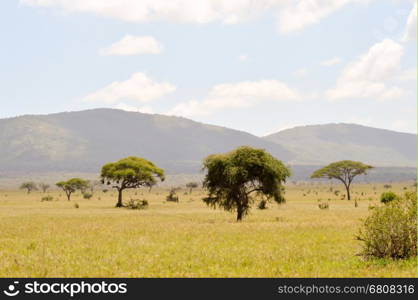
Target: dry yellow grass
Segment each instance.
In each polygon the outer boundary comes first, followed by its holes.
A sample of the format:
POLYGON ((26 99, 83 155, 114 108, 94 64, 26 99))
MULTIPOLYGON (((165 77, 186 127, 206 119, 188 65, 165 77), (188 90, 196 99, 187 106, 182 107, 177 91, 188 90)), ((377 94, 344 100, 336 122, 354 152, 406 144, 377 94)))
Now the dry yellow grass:
MULTIPOLYGON (((77 193, 69 203, 62 192, 52 190, 53 202, 41 202, 42 193, 34 192, 28 195, 21 191, 0 191, 0 277, 7 277, 329 277, 416 277, 416 259, 404 261, 381 260, 365 261, 356 255, 360 248, 360 243, 354 239, 363 218, 368 215, 368 206, 378 204, 377 198, 383 190, 383 183, 353 186, 353 197, 359 198, 359 207, 354 208, 354 201, 341 200, 329 190, 330 185, 289 185, 286 193, 287 203, 283 205, 270 204, 267 210, 252 209, 251 214, 240 223, 236 223, 234 214, 208 208, 201 200, 204 192, 196 191, 191 195, 184 195, 184 190, 179 192, 180 203, 165 202, 166 190, 157 189, 149 193, 143 190, 125 192, 125 199, 134 198, 147 199, 150 204, 148 210, 115 209, 116 195, 112 190, 106 193, 96 192, 92 199, 86 201, 77 193), (326 201, 331 198, 329 210, 320 210, 317 203, 320 198, 326 201)), ((393 185, 392 190, 401 194, 405 185, 411 190, 411 183, 393 185)), ((342 186, 333 186, 343 193, 342 186)))

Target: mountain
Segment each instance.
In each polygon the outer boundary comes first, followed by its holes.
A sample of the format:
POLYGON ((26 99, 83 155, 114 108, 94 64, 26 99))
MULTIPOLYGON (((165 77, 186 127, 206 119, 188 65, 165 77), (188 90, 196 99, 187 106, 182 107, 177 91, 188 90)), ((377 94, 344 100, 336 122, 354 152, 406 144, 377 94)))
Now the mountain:
POLYGON ((292 154, 279 145, 244 132, 200 123, 183 118, 110 109, 95 109, 86 111, 61 113, 46 115, 30 115, 4 119, 0 119, 0 172, 98 172, 102 164, 132 155, 144 157, 154 162, 169 173, 199 173, 202 159, 210 154, 229 151, 234 148, 243 145, 248 145, 265 149, 280 159, 288 161, 292 159, 292 154))
POLYGON ((345 159, 358 160, 377 166, 392 166, 403 167, 416 165, 416 135, 385 130, 350 124, 334 124, 298 127, 286 130, 261 138, 248 133, 217 126, 207 125, 183 118, 110 109, 94 109, 77 112, 69 112, 46 115, 29 115, 12 118, 0 119, 0 173, 5 174, 22 173, 75 172, 97 173, 103 164, 131 155, 144 157, 154 162, 170 174, 186 173, 193 174, 199 173, 202 159, 211 153, 222 153, 243 145, 247 145, 265 149, 278 158, 290 164, 297 174, 303 175, 306 170, 335 161, 345 159))
POLYGON ((293 154, 289 163, 303 165, 323 165, 331 162, 345 159, 361 161, 376 166, 407 166, 416 167, 417 139, 416 134, 404 133, 352 124, 327 124, 325 125, 302 126, 281 131, 264 137, 265 140, 276 143, 293 154))

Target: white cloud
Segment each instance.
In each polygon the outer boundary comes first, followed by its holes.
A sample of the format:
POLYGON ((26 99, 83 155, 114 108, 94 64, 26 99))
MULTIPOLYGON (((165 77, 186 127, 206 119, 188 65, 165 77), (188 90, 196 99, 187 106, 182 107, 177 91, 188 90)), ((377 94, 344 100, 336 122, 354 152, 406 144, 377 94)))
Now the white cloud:
POLYGON ((90 13, 129 22, 148 22, 165 21, 179 23, 191 23, 204 24, 212 22, 221 22, 225 24, 235 24, 247 21, 272 12, 276 12, 279 24, 279 32, 284 33, 290 33, 301 30, 308 26, 316 24, 326 17, 350 3, 366 3, 372 0, 253 0, 105 0, 19 0, 25 5, 46 7, 58 9, 73 13, 90 13))
POLYGON ((123 56, 143 54, 157 54, 161 53, 162 49, 162 45, 155 38, 151 36, 138 36, 126 35, 125 37, 109 46, 100 50, 99 53, 106 56, 109 55, 118 55, 123 56))
POLYGON ((250 81, 228 84, 222 84, 214 86, 211 90, 207 98, 202 101, 193 100, 176 105, 168 114, 189 117, 209 115, 222 110, 233 108, 247 108, 252 107, 262 102, 269 101, 296 101, 300 99, 300 95, 285 84, 277 80, 262 80, 258 81, 250 81))
POLYGON ((297 70, 292 74, 297 78, 302 78, 307 76, 308 74, 309 73, 307 68, 301 68, 297 70))
POLYGON ((164 96, 173 92, 177 89, 175 86, 167 82, 158 83, 149 78, 145 73, 134 73, 131 78, 125 81, 116 81, 105 87, 84 97, 83 101, 90 101, 108 103, 108 104, 115 103, 125 100, 135 100, 141 102, 149 102, 164 96))
POLYGON ((228 24, 233 24, 247 20, 255 17, 261 13, 278 6, 285 1, 281 0, 184 0, 98 0, 21 0, 25 5, 48 7, 56 8, 71 12, 95 13, 101 16, 108 17, 130 22, 141 22, 164 21, 183 23, 197 23, 201 24, 218 21, 228 24))
POLYGON ((322 19, 339 10, 348 4, 353 3, 366 3, 370 0, 293 0, 279 12, 278 23, 279 32, 286 34, 302 30, 306 27, 312 25, 319 23, 322 19))
POLYGON ((116 104, 115 108, 127 111, 138 112, 151 114, 155 112, 151 106, 143 106, 139 107, 128 105, 124 103, 121 103, 117 105, 116 104))
POLYGON ((327 91, 327 97, 333 100, 349 98, 364 98, 387 99, 397 98, 403 95, 403 90, 395 86, 387 86, 387 80, 391 79, 398 72, 401 57, 403 54, 403 47, 399 44, 390 39, 386 39, 381 42, 374 45, 368 50, 368 52, 355 61, 347 65, 337 82, 336 87, 327 91))
POLYGON ((324 66, 331 66, 339 64, 342 62, 342 59, 338 57, 333 57, 335 58, 328 59, 320 62, 321 65, 324 66))
POLYGON ((403 41, 415 41, 417 37, 417 2, 415 2, 413 7, 407 19, 407 22, 405 32, 403 37, 403 41))

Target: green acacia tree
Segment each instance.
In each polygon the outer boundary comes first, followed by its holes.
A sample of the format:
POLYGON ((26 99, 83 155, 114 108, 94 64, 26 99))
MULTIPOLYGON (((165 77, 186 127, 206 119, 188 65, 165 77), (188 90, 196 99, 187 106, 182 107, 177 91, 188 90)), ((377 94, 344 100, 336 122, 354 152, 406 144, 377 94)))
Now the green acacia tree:
POLYGON ((77 190, 84 191, 89 186, 89 182, 86 180, 79 178, 73 178, 66 181, 63 181, 56 183, 56 186, 62 189, 65 193, 67 197, 67 200, 70 201, 71 195, 73 193, 77 191, 77 190))
POLYGON ((26 189, 26 190, 28 194, 33 190, 37 190, 37 184, 31 181, 29 182, 23 182, 20 187, 20 189, 26 189))
POLYGON ((290 175, 290 170, 281 162, 262 149, 256 149, 246 146, 242 146, 228 153, 211 155, 206 158, 203 163, 203 170, 207 171, 203 183, 203 187, 208 190, 209 195, 202 200, 209 206, 215 208, 220 207, 227 211, 237 211, 237 221, 241 221, 243 216, 247 215, 255 199, 254 195, 263 196, 264 200, 268 200, 272 199, 278 203, 283 203, 285 200, 282 194, 283 190, 283 184, 290 175))
POLYGON ((145 186, 149 187, 155 184, 158 178, 162 181, 165 179, 163 170, 157 167, 151 162, 143 158, 131 156, 115 162, 106 164, 102 167, 101 174, 101 179, 103 184, 112 185, 113 188, 117 189, 118 193, 118 199, 116 207, 123 207, 122 194, 125 189, 139 188, 145 186))
POLYGON ((193 193, 192 192, 193 187, 194 188, 198 188, 199 184, 196 182, 190 182, 186 184, 186 186, 189 190, 189 194, 193 193))
POLYGON ((315 171, 311 176, 311 178, 321 178, 336 179, 342 182, 346 189, 347 195, 347 199, 351 201, 350 191, 350 187, 355 177, 362 174, 366 174, 369 169, 373 168, 372 166, 365 164, 361 162, 346 160, 335 162, 315 171))

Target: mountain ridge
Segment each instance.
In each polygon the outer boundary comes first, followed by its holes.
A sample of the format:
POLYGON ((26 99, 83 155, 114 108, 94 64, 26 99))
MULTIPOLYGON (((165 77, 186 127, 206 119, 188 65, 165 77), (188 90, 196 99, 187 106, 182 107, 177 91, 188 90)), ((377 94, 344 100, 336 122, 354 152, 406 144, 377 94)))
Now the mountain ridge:
POLYGON ((26 115, 0 119, 0 171, 11 172, 36 172, 69 171, 97 172, 102 164, 131 155, 142 156, 153 161, 170 173, 194 173, 199 172, 202 159, 209 154, 229 151, 238 146, 247 145, 265 149, 289 165, 323 165, 339 158, 358 160, 385 166, 415 166, 416 156, 416 135, 346 123, 300 126, 263 137, 258 137, 246 132, 215 125, 206 124, 180 117, 124 111, 116 109, 101 108, 80 111, 38 115, 26 115), (365 131, 369 136, 364 136, 365 131))

